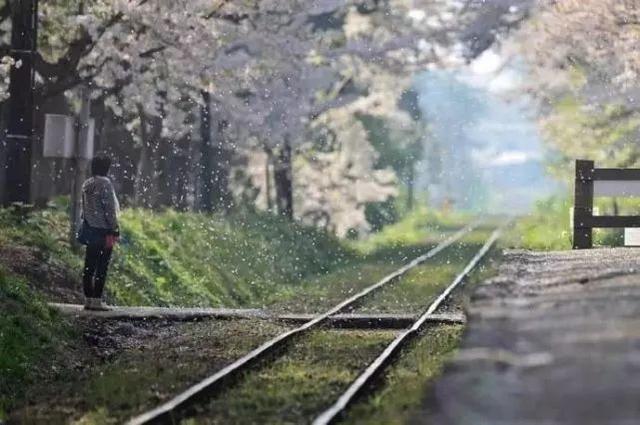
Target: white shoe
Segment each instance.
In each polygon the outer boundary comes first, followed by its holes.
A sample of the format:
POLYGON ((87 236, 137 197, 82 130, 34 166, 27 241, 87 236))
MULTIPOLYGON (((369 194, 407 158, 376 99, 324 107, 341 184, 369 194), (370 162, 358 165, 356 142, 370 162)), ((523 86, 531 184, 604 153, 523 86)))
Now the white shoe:
POLYGON ((96 298, 93 298, 92 301, 91 306, 91 310, 98 311, 110 311, 112 308, 105 303, 105 302, 100 299, 96 298))
POLYGON ((92 308, 93 303, 93 299, 88 297, 85 297, 84 308, 86 310, 91 310, 92 308))

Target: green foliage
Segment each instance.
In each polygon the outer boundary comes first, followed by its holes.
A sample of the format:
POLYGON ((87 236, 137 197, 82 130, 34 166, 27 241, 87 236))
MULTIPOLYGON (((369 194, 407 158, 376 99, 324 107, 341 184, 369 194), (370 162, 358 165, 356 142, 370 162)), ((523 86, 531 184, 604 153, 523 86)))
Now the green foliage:
POLYGON ((571 248, 570 210, 571 202, 568 198, 554 197, 538 202, 533 212, 527 216, 519 220, 510 233, 507 244, 513 247, 535 250, 545 251, 554 250, 565 250, 571 248))
MULTIPOLYGON (((538 202, 533 212, 518 221, 506 239, 506 244, 511 247, 541 251, 568 250, 572 248, 572 233, 570 213, 573 201, 568 197, 560 197, 556 196, 538 202)), ((594 229, 594 246, 620 246, 624 243, 622 229, 594 229)), ((637 214, 640 206, 637 201, 615 201, 618 214, 633 213, 637 214)), ((602 198, 596 200, 594 207, 598 210, 597 214, 614 214, 614 207, 611 199, 602 198)))
POLYGON ((630 167, 637 166, 640 159, 640 151, 636 142, 636 135, 640 125, 640 116, 637 112, 619 104, 607 104, 597 108, 583 103, 580 99, 570 94, 554 102, 552 114, 544 121, 545 137, 553 147, 559 155, 551 164, 552 171, 564 179, 572 177, 568 171, 573 169, 573 161, 577 158, 590 159, 595 160, 598 166, 623 167, 630 167))
POLYGON ((404 129, 398 129, 390 128, 388 122, 381 118, 375 116, 363 114, 358 114, 357 117, 363 124, 369 136, 370 141, 373 146, 380 154, 376 167, 381 168, 391 167, 401 176, 405 175, 408 168, 421 158, 422 150, 422 145, 419 141, 419 137, 415 132, 404 129))
POLYGON ((396 199, 390 199, 383 202, 370 203, 365 206, 365 215, 367 222, 371 224, 372 231, 377 232, 387 225, 392 224, 398 221, 398 212, 396 206, 396 199))
POLYGON ((6 410, 15 398, 20 396, 25 384, 34 376, 39 362, 53 351, 57 350, 68 335, 65 325, 60 319, 33 290, 29 289, 26 282, 0 269, 0 337, 0 421, 5 416, 6 410))
POLYGON ((68 218, 65 205, 24 215, 20 215, 10 209, 0 209, 0 245, 19 245, 34 248, 42 257, 42 261, 59 261, 73 268, 78 268, 82 265, 79 258, 72 250, 68 242, 68 218))
POLYGON ((253 213, 243 213, 227 219, 199 214, 170 211, 159 213, 141 210, 129 210, 124 213, 122 221, 122 242, 113 267, 114 275, 112 289, 117 299, 127 303, 219 305, 232 306, 265 303, 283 285, 296 283, 306 276, 333 268, 351 255, 336 239, 315 229, 294 225, 275 216, 253 213))
POLYGON ((441 212, 424 207, 420 207, 409 213, 399 222, 386 226, 380 232, 373 234, 366 239, 352 244, 359 252, 370 253, 380 249, 391 250, 404 246, 417 245, 424 244, 427 237, 431 234, 459 228, 469 221, 469 217, 462 214, 441 212))

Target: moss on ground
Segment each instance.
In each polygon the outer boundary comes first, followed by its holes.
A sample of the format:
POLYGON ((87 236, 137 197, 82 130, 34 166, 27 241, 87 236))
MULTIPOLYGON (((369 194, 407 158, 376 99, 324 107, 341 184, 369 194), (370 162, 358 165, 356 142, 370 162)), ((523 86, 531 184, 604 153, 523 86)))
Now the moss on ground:
POLYGON ((33 387, 28 401, 18 404, 11 415, 11 421, 18 423, 37 423, 60 424, 76 421, 80 423, 113 424, 123 423, 129 418, 166 400, 226 365, 266 340, 286 330, 285 326, 265 321, 240 320, 236 321, 206 321, 190 323, 170 323, 154 321, 136 324, 121 322, 84 323, 85 341, 92 341, 84 354, 84 366, 39 386, 33 387))
POLYGON ((307 423, 320 411, 334 400, 360 372, 395 336, 395 332, 385 331, 343 331, 328 330, 316 331, 302 339, 288 350, 286 354, 260 370, 249 374, 235 386, 214 399, 194 418, 184 421, 185 424, 281 424, 285 423, 292 424, 307 423))
POLYGON ((422 265, 410 270, 405 276, 395 283, 377 292, 358 310, 364 312, 373 313, 377 312, 394 313, 419 313, 425 310, 426 306, 443 290, 451 283, 456 276, 460 273, 489 237, 489 232, 481 229, 470 233, 462 239, 461 243, 448 248, 422 265))
POLYGON ((445 361, 451 357, 455 351, 462 333, 463 327, 459 325, 439 325, 427 329, 423 335, 413 342, 409 348, 403 352, 386 375, 381 389, 375 392, 373 396, 362 400, 354 405, 349 411, 344 423, 348 424, 387 425, 409 423, 410 419, 421 408, 421 401, 430 383, 440 372, 445 361))

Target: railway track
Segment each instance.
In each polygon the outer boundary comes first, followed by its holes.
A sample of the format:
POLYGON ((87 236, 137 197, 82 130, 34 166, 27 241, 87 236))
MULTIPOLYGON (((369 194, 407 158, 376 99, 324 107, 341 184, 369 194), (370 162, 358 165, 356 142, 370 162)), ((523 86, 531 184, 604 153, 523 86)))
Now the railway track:
MULTIPOLYGON (((293 329, 283 333, 268 341, 202 381, 192 386, 170 400, 153 409, 131 419, 126 424, 133 425, 168 423, 177 423, 192 407, 205 400, 231 380, 257 363, 266 359, 295 338, 304 334, 330 320, 331 316, 344 312, 348 308, 353 307, 374 292, 395 282, 411 270, 420 265, 449 247, 477 228, 480 224, 476 222, 460 230, 424 254, 418 257, 374 284, 367 287, 323 313, 319 314, 305 323, 293 329)), ((424 314, 417 320, 423 324, 429 321, 431 315, 435 309, 430 308, 431 312, 424 314)))
POLYGON ((428 307, 424 312, 414 323, 411 327, 398 335, 370 365, 359 375, 333 405, 323 412, 313 421, 313 425, 328 425, 334 423, 342 417, 350 405, 369 388, 373 380, 382 373, 387 366, 392 362, 398 352, 415 336, 421 331, 428 322, 428 318, 435 312, 456 288, 460 286, 494 245, 500 236, 502 229, 497 229, 467 265, 463 271, 457 275, 453 281, 428 307))

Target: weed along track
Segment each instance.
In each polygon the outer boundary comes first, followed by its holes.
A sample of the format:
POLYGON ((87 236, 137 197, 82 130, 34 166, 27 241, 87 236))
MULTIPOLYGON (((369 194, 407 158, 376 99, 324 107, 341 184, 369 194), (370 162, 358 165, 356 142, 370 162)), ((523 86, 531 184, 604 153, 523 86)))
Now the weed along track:
POLYGON ((165 403, 151 410, 131 419, 128 424, 132 425, 152 423, 172 423, 191 414, 196 406, 201 405, 240 376, 258 364, 262 364, 266 360, 274 357, 289 343, 298 337, 316 330, 326 323, 331 317, 348 309, 353 308, 369 296, 384 287, 396 282, 410 271, 458 242, 477 228, 479 224, 473 223, 460 230, 436 246, 380 280, 341 302, 327 311, 317 316, 300 326, 282 333, 274 338, 267 341, 258 347, 212 375, 189 388, 165 403))

